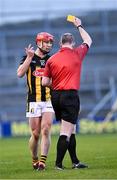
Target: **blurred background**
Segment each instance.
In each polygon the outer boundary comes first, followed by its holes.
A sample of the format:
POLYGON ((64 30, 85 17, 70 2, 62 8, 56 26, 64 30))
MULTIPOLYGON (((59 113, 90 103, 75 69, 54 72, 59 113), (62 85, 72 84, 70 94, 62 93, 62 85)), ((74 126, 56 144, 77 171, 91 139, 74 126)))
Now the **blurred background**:
MULTIPOLYGON (((26 46, 31 43, 35 48, 35 38, 38 32, 47 31, 55 36, 55 41, 53 53, 59 48, 59 39, 62 33, 69 32, 74 34, 77 44, 81 44, 81 39, 78 30, 74 28, 73 24, 66 21, 67 14, 71 14, 81 18, 83 26, 91 36, 93 40, 93 43, 83 64, 81 82, 80 96, 81 104, 81 112, 79 118, 78 131, 81 133, 92 133, 113 132, 117 132, 117 74, 117 19, 116 21, 117 13, 117 0, 27 0, 22 0, 18 1, 14 0, 0 0, 0 77, 0 137, 9 136, 29 135, 28 122, 25 117, 26 105, 26 78, 18 79, 16 73, 20 60, 24 54, 24 50, 26 46)), ((53 133, 57 133, 58 127, 53 125, 53 133)))

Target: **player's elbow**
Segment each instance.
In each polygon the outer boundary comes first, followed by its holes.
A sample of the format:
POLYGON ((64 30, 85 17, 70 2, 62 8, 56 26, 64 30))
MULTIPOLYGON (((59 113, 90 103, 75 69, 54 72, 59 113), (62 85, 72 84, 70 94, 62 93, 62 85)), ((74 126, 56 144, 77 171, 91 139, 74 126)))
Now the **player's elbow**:
POLYGON ((17 76, 20 78, 22 78, 24 75, 21 71, 17 70, 17 76))

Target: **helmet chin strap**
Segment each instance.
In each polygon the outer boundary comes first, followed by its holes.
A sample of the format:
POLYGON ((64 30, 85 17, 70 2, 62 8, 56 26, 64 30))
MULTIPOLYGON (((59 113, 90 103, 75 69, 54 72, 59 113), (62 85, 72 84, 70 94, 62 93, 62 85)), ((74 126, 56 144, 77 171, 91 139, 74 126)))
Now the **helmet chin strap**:
POLYGON ((46 52, 48 51, 42 49, 43 47, 43 41, 41 41, 40 47, 38 44, 37 46, 43 54, 48 54, 50 52, 46 52))
POLYGON ((38 46, 38 47, 43 54, 48 54, 49 52, 48 50, 48 52, 44 50, 38 46))

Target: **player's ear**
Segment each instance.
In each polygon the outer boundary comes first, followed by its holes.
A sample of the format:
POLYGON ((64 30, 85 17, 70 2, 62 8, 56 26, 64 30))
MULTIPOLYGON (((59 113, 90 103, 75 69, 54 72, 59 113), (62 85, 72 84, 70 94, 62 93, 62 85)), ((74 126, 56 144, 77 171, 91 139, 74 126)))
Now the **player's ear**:
POLYGON ((41 48, 42 48, 42 41, 38 41, 37 44, 38 47, 41 48))

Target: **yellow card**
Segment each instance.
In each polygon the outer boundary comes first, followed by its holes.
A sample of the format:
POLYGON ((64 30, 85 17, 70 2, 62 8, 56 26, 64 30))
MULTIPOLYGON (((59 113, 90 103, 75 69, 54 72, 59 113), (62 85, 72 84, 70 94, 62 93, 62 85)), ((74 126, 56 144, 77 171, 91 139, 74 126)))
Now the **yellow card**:
POLYGON ((76 17, 72 15, 68 15, 67 17, 67 21, 72 22, 74 22, 75 18, 76 17))

